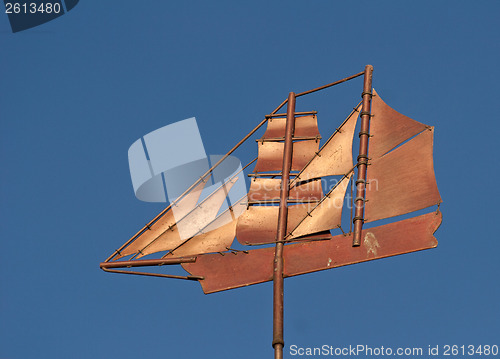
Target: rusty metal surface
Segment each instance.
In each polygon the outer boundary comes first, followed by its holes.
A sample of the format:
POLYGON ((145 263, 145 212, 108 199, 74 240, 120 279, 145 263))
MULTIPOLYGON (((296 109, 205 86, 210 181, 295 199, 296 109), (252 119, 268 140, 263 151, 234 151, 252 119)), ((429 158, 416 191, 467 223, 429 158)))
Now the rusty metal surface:
POLYGON ((272 345, 274 349, 275 359, 282 359, 284 342, 283 332, 284 324, 284 285, 283 270, 284 266, 283 259, 283 249, 284 245, 283 241, 287 233, 288 213, 288 200, 290 184, 290 171, 293 167, 292 162, 292 151, 294 147, 298 151, 298 147, 295 147, 292 139, 295 129, 295 93, 290 92, 288 98, 284 148, 283 155, 279 210, 278 214, 276 243, 275 254, 273 262, 273 338, 272 345))
MULTIPOLYGON (((282 171, 283 159, 284 143, 280 142, 258 142, 258 159, 254 171, 257 172, 282 171)), ((306 140, 302 141, 293 142, 293 148, 292 165, 291 170, 296 171, 300 171, 309 161, 319 149, 319 141, 311 140, 306 140)))
POLYGON ((424 130, 427 126, 408 117, 396 111, 387 105, 375 91, 372 100, 372 112, 373 116, 370 127, 370 134, 373 136, 370 140, 369 157, 374 159, 381 156, 408 139, 424 130))
MULTIPOLYGON (((362 230, 363 246, 352 248, 352 235, 337 235, 330 240, 285 245, 284 251, 285 264, 284 272, 287 277, 317 271, 413 252, 437 247, 437 242, 433 235, 442 221, 442 216, 440 212, 431 213, 385 225, 362 230)), ((251 285, 272 280, 272 268, 269 264, 274 254, 274 248, 263 248, 250 251, 246 254, 229 255, 209 254, 198 256, 196 263, 185 263, 181 265, 192 275, 204 276, 205 280, 199 281, 205 294, 251 285)))
POLYGON ((204 292, 209 293, 240 287, 272 280, 273 276, 273 261, 275 249, 271 247, 249 251, 248 254, 240 252, 235 254, 229 253, 223 255, 219 254, 206 254, 198 256, 195 263, 183 263, 182 267, 192 275, 199 275, 205 278, 200 283, 204 292))
POLYGON ((372 92, 372 81, 373 67, 368 64, 365 68, 363 92, 362 93, 362 102, 361 123, 359 135, 360 139, 357 161, 356 197, 354 201, 355 206, 354 210, 353 227, 353 237, 352 246, 359 246, 361 242, 361 231, 363 226, 365 187, 365 183, 368 160, 368 144, 370 124, 370 116, 372 92))
MULTIPOLYGON (((252 243, 271 242, 276 240, 277 236, 277 232, 278 214, 279 210, 278 206, 250 206, 238 219, 236 231, 236 237, 239 243, 244 244, 252 243)), ((301 220, 307 216, 307 212, 311 206, 307 204, 298 204, 288 206, 288 218, 287 231, 290 231, 296 227, 301 220)))
POLYGON ((437 240, 432 236, 439 226, 442 219, 440 213, 434 212, 417 217, 373 228, 363 229, 362 234, 362 243, 360 247, 352 248, 352 236, 336 236, 329 241, 294 244, 286 247, 285 252, 285 276, 291 276, 358 263, 362 262, 437 247, 437 240))
POLYGON ((297 226, 297 227, 288 232, 287 239, 303 236, 322 231, 333 229, 340 226, 344 199, 346 190, 352 175, 349 176, 342 179, 342 180, 335 188, 320 204, 310 207, 309 212, 297 226))
POLYGON ((381 157, 371 161, 368 173, 365 216, 365 221, 368 222, 391 217, 411 212, 434 205, 441 202, 441 200, 437 186, 433 166, 433 128, 430 128, 396 149, 381 157))
MULTIPOLYGON (((144 248, 150 243, 167 230, 167 229, 175 224, 175 218, 172 210, 167 212, 144 232, 126 247, 121 250, 119 254, 115 256, 114 260, 133 254, 138 253, 138 251, 144 248)), ((205 185, 205 182, 200 182, 195 186, 193 190, 184 196, 176 205, 176 213, 182 213, 186 214, 194 208, 198 200, 205 185)))
MULTIPOLYGON (((316 115, 311 115, 309 116, 297 117, 295 124, 295 129, 293 137, 315 137, 320 135, 318 127, 316 115)), ((279 138, 283 138, 284 140, 285 134, 286 118, 270 118, 268 121, 268 125, 266 130, 261 139, 279 138)))
POLYGON ((217 190, 199 204, 195 209, 185 216, 177 220, 177 224, 169 229, 167 229, 147 245, 140 249, 140 253, 136 258, 140 258, 146 255, 175 248, 189 238, 197 234, 205 228, 209 223, 215 219, 219 210, 226 198, 227 194, 238 177, 235 177, 217 190))
POLYGON ((294 182, 298 182, 314 178, 319 178, 325 176, 340 175, 344 175, 353 167, 352 156, 352 147, 353 137, 359 112, 353 112, 348 118, 340 129, 320 150, 318 155, 313 157, 311 161, 307 164, 301 173, 295 178, 294 182))
MULTIPOLYGON (((249 201, 263 201, 276 200, 280 198, 281 179, 269 178, 255 178, 251 180, 248 196, 249 201)), ((288 199, 305 200, 319 200, 323 197, 322 192, 321 180, 311 180, 313 181, 305 182, 290 189, 288 199)))

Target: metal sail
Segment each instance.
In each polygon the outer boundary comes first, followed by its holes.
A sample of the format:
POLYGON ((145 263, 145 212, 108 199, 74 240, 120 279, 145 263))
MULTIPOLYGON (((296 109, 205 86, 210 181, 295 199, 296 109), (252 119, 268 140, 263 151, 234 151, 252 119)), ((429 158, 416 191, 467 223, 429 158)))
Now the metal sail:
MULTIPOLYGON (((258 159, 254 171, 257 172, 281 171, 282 167, 284 146, 284 142, 264 141, 258 143, 258 159)), ((298 171, 302 170, 319 148, 319 140, 302 140, 304 141, 293 142, 292 171, 298 171)))
POLYGON ((441 203, 441 199, 437 186, 433 166, 433 128, 429 128, 399 147, 381 157, 371 160, 367 175, 365 214, 365 222, 369 222, 384 218, 388 218, 408 213, 441 203))
MULTIPOLYGON (((133 254, 137 254, 149 244, 152 242, 168 229, 175 225, 176 221, 172 210, 168 210, 159 220, 149 227, 149 229, 143 233, 127 246, 118 253, 113 259, 116 260, 133 254)), ((196 205, 204 187, 205 187, 206 182, 200 182, 195 188, 174 204, 176 207, 176 214, 183 217, 189 213, 196 205)))
POLYGON ((295 238, 322 231, 327 231, 341 226, 341 218, 345 193, 351 177, 352 173, 347 176, 343 177, 341 181, 336 185, 334 189, 327 194, 321 201, 321 202, 314 206, 309 206, 309 210, 298 225, 289 232, 288 238, 295 238))
POLYGON ((244 202, 247 200, 245 196, 221 214, 192 237, 185 240, 174 250, 168 253, 165 257, 171 258, 187 256, 204 253, 219 252, 226 251, 231 245, 235 238, 237 218, 245 209, 244 202))
MULTIPOLYGON (((236 233, 236 237, 239 242, 244 245, 262 243, 270 243, 276 241, 277 231, 277 224, 279 210, 278 206, 250 206, 238 219, 236 233)), ((306 204, 298 204, 288 207, 288 212, 287 233, 296 227, 307 215, 310 206, 306 204)))
POLYGON ((371 106, 372 118, 370 122, 369 158, 378 158, 405 141, 421 132, 429 126, 416 121, 396 111, 387 105, 381 98, 375 90, 373 90, 372 104, 371 106))
MULTIPOLYGON (((297 120, 294 132, 294 137, 296 138, 311 139, 320 138, 316 115, 309 115, 305 116, 297 117, 297 120)), ((261 139, 259 140, 269 141, 284 140, 285 133, 286 119, 285 117, 271 117, 268 121, 266 130, 261 139)))
POLYGON ((359 105, 348 117, 340 127, 332 135, 322 147, 319 151, 303 169, 293 181, 295 183, 314 178, 318 178, 326 176, 341 175, 347 174, 353 166, 352 155, 352 147, 353 137, 361 105, 359 105))
MULTIPOLYGON (((282 167, 283 157, 286 119, 278 117, 276 118, 272 117, 267 120, 267 127, 265 132, 262 137, 258 140, 258 158, 254 170, 255 173, 276 171, 281 171, 282 167)), ((318 128, 316 115, 310 116, 301 116, 296 118, 296 128, 294 132, 294 137, 292 163, 291 171, 300 171, 308 162, 319 149, 319 142, 320 136, 318 128)))
POLYGON ((153 253, 170 250, 178 246, 183 244, 185 240, 198 234, 217 217, 217 213, 226 199, 228 193, 233 185, 238 180, 237 176, 226 183, 197 205, 195 209, 177 221, 176 225, 166 230, 145 247, 141 249, 138 258, 153 253), (180 228, 181 224, 183 229, 182 234, 180 228))
MULTIPOLYGON (((258 140, 259 151, 256 165, 254 171, 256 176, 252 181, 248 196, 248 209, 239 217, 236 228, 236 238, 242 244, 270 243, 276 240, 279 207, 275 206, 258 206, 254 204, 275 204, 279 203, 281 183, 280 173, 273 173, 271 178, 266 178, 270 172, 281 171, 283 164, 283 156, 286 118, 269 118, 266 130, 262 138, 258 140), (258 177, 260 174, 265 177, 258 177)), ((292 170, 301 171, 319 149, 319 133, 316 116, 297 116, 295 130, 293 135, 292 170)), ((289 231, 296 227, 306 216, 310 208, 307 203, 316 203, 323 197, 320 180, 305 182, 291 190, 289 196, 289 202, 299 202, 299 204, 289 206, 287 227, 289 231)))
POLYGON ((370 160, 367 172, 365 215, 365 222, 369 222, 384 218, 388 218, 408 213, 441 203, 441 199, 437 187, 433 166, 433 128, 400 114, 385 104, 376 92, 371 104, 373 115, 370 127, 371 135, 368 153, 370 160))
MULTIPOLYGON (((250 203, 255 203, 262 202, 262 203, 279 201, 280 193, 281 179, 277 178, 254 178, 251 182, 248 197, 250 203)), ((302 201, 319 201, 323 196, 322 191, 321 180, 312 180, 307 182, 303 182, 296 186, 290 189, 289 200, 302 201)))

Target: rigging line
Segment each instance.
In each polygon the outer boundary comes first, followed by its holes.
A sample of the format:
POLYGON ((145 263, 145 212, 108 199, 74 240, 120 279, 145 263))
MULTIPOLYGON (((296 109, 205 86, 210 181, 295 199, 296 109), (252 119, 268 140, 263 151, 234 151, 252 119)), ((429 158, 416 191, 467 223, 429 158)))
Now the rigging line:
POLYGON ((311 238, 312 237, 306 238, 297 238, 286 240, 268 242, 252 243, 245 243, 246 246, 259 246, 272 244, 279 243, 293 243, 300 242, 302 243, 307 242, 311 242, 329 240, 331 239, 331 235, 327 236, 329 237, 311 238))
MULTIPOLYGON (((273 115, 277 113, 277 111, 278 111, 288 102, 288 98, 286 98, 275 110, 271 112, 271 115, 273 115)), ((268 118, 265 119, 268 120, 268 118)))
MULTIPOLYGON (((134 255, 134 257, 146 249, 157 240, 165 233, 173 228, 180 222, 187 217, 194 211, 198 208, 206 201, 214 195, 220 189, 224 187, 225 189, 225 185, 231 181, 239 174, 242 172, 249 166, 257 160, 257 158, 256 158, 250 162, 232 176, 225 182, 204 199, 196 206, 192 209, 185 215, 164 231, 160 234, 144 247, 143 248, 139 250, 139 252, 134 255)), ((226 196, 227 198, 227 193, 226 196)))
POLYGON ((362 102, 361 100, 342 123, 333 133, 321 147, 307 163, 291 182, 290 184, 290 188, 294 187, 297 179, 310 164, 321 152, 325 147, 333 138, 347 122, 355 112, 359 112, 359 110, 358 109, 362 102))
POLYGON ((299 97, 305 95, 318 91, 331 87, 336 85, 350 80, 358 77, 364 74, 365 73, 364 71, 351 76, 350 76, 332 83, 310 90, 300 93, 295 95, 295 97, 299 97))
MULTIPOLYGON (((133 236, 105 260, 106 263, 111 260, 133 241, 146 231, 149 227, 155 223, 170 209, 172 205, 179 201, 202 181, 221 163, 240 146, 249 138, 261 127, 269 120, 265 118, 251 131, 230 150, 215 164, 203 175, 185 191, 177 198, 177 200, 171 203, 155 217, 133 236)), ((287 97, 271 114, 275 114, 284 105, 289 101, 287 97)))
POLYGON ((188 238, 184 241, 172 249, 163 256, 161 257, 162 259, 171 254, 180 247, 189 241, 197 236, 197 235, 202 234, 202 231, 216 221, 216 220, 229 211, 233 212, 233 208, 235 205, 242 204, 240 203, 246 196, 246 194, 238 200, 234 205, 232 205, 211 221, 202 228, 195 234, 192 237, 188 238))
MULTIPOLYGON (((376 157, 372 159, 376 159, 381 158, 394 151, 416 138, 418 136, 426 131, 432 131, 432 126, 428 126, 424 124, 427 127, 425 128, 416 134, 405 140, 400 143, 391 149, 382 154, 377 157, 376 157)), ((372 134, 370 137, 373 136, 372 134)))
POLYGON ((163 274, 153 273, 141 272, 133 271, 121 270, 102 268, 104 271, 113 273, 128 274, 136 275, 149 276, 178 279, 191 280, 197 281, 202 280, 204 280, 204 277, 200 276, 183 276, 173 275, 163 274))
POLYGON ((306 220, 315 209, 327 198, 328 198, 331 193, 338 187, 340 183, 352 173, 353 173, 354 167, 355 169, 357 165, 355 165, 345 174, 343 176, 331 190, 314 206, 311 210, 307 212, 306 216, 284 237, 286 238, 293 234, 293 230, 294 231, 299 227, 302 222, 306 220))
POLYGON ((143 247, 140 249, 130 258, 131 260, 138 256, 139 254, 143 254, 143 251, 146 249, 155 242, 164 234, 168 231, 173 229, 180 222, 187 217, 192 213, 199 208, 201 208, 201 205, 217 193, 217 191, 223 187, 228 183, 232 181, 233 178, 243 170, 243 169, 239 171, 229 179, 223 184, 211 193, 198 204, 194 207, 186 214, 181 218, 173 224, 171 225, 165 230, 143 247))
POLYGON ((350 191, 351 201, 350 218, 350 224, 349 233, 353 232, 352 231, 353 210, 354 205, 353 192, 353 177, 351 177, 350 182, 350 191))

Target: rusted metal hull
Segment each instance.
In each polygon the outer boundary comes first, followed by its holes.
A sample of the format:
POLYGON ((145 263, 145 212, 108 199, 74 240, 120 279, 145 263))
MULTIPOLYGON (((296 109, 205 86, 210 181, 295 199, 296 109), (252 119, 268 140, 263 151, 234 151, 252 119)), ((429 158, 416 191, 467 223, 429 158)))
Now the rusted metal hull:
MULTIPOLYGON (((291 244, 284 246, 284 276, 288 277, 313 272, 418 251, 437 247, 437 241, 433 235, 438 228, 442 220, 441 212, 433 212, 416 217, 380 226, 362 230, 362 246, 352 248, 352 234, 334 236, 330 240, 291 244)), ((199 281, 205 294, 261 283, 272 280, 273 276, 273 268, 269 263, 273 260, 275 248, 262 248, 243 253, 221 255, 217 254, 199 255, 195 263, 182 263, 183 268, 193 275, 202 276, 206 279, 199 281)))

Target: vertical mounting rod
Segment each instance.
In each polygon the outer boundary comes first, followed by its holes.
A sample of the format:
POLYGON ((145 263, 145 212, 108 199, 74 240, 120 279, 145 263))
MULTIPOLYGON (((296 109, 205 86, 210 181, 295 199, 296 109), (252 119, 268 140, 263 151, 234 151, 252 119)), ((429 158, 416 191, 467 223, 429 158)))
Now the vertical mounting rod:
POLYGON ((289 175, 291 168, 292 160, 293 140, 292 140, 295 124, 295 93, 290 92, 288 99, 283 158, 282 175, 278 221, 276 250, 275 248, 273 279, 273 340, 272 345, 274 348, 275 359, 282 359, 284 343, 283 334, 283 303, 284 289, 283 266, 283 249, 284 245, 283 241, 286 235, 287 225, 288 206, 287 204, 289 193, 289 175))

